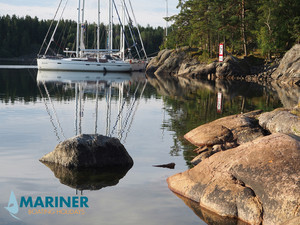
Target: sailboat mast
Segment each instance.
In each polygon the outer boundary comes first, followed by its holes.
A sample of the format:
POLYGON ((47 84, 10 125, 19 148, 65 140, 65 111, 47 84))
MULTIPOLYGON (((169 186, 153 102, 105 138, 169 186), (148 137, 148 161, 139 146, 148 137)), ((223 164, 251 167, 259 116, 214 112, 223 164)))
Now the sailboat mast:
POLYGON ((79 0, 78 3, 79 1, 78 6, 78 13, 77 28, 76 43, 76 57, 79 57, 79 41, 80 35, 79 37, 80 33, 80 13, 81 1, 79 0))
MULTIPOLYGON (((134 20, 138 33, 140 41, 142 46, 142 51, 143 49, 144 56, 148 62, 148 59, 145 49, 141 35, 139 28, 139 26, 136 19, 133 8, 131 2, 131 0, 129 0, 129 2, 132 13, 134 20)), ((123 1, 124 3, 124 0, 123 1)))
POLYGON ((97 32, 97 51, 98 49, 97 58, 98 63, 99 61, 100 55, 99 51, 100 47, 100 0, 98 0, 98 17, 97 32))
POLYGON ((83 50, 85 49, 84 40, 85 25, 84 18, 85 2, 85 0, 83 0, 82 7, 82 13, 81 26, 81 30, 80 45, 80 57, 84 56, 83 55, 82 49, 83 50))
POLYGON ((125 39, 124 35, 125 29, 125 7, 123 2, 121 2, 122 6, 122 16, 121 23, 122 23, 120 27, 120 49, 121 57, 124 62, 125 58, 125 39))
POLYGON ((108 49, 111 54, 112 54, 113 44, 113 3, 112 1, 114 0, 109 0, 109 26, 108 43, 108 49))

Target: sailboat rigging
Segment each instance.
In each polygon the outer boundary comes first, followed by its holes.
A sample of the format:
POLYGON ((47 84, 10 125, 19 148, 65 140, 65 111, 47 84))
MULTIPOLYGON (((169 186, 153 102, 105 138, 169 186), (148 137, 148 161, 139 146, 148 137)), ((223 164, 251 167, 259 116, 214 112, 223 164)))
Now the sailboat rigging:
POLYGON ((54 42, 56 32, 62 18, 68 2, 68 0, 61 0, 55 14, 54 19, 57 17, 59 10, 62 6, 62 2, 65 1, 64 5, 49 42, 43 55, 40 55, 44 45, 46 45, 50 29, 53 23, 52 22, 44 40, 38 56, 37 62, 39 70, 50 70, 73 71, 91 71, 114 72, 125 72, 141 70, 145 69, 147 61, 147 56, 141 36, 130 0, 128 0, 135 23, 139 38, 139 44, 135 36, 131 17, 127 5, 126 0, 121 0, 122 18, 120 16, 115 0, 109 0, 109 20, 107 38, 107 49, 100 49, 100 0, 98 0, 98 5, 97 7, 98 13, 96 41, 97 44, 96 49, 87 49, 85 45, 85 32, 86 28, 85 17, 85 0, 78 0, 78 8, 76 36, 76 47, 75 51, 67 49, 64 50, 65 56, 59 55, 58 54, 50 56, 48 53, 52 42, 54 42), (115 11, 120 24, 120 49, 113 49, 113 12, 115 11), (125 35, 125 21, 127 21, 131 37, 134 43, 130 47, 125 35), (128 58, 131 54, 131 48, 134 48, 139 59, 128 58), (127 45, 128 54, 126 58, 126 50, 125 45, 127 45), (140 45, 141 49, 138 49, 137 45, 140 45))
POLYGON ((75 94, 74 111, 74 130, 72 135, 78 135, 83 133, 83 127, 90 116, 84 115, 93 112, 94 122, 94 133, 97 134, 100 128, 102 133, 107 136, 119 138, 124 144, 134 119, 134 116, 147 84, 147 79, 141 79, 137 85, 133 85, 132 81, 133 79, 130 73, 109 73, 105 75, 100 73, 83 72, 51 71, 39 70, 37 77, 38 87, 43 100, 57 139, 60 142, 65 140, 71 134, 66 134, 63 129, 63 125, 60 120, 48 89, 53 84, 57 87, 61 85, 65 91, 70 91, 75 94), (90 105, 91 99, 87 100, 88 96, 92 97, 96 107, 92 107, 92 112, 89 107, 86 113, 86 105, 90 105), (99 120, 104 124, 99 127, 99 120), (47 93, 44 96, 43 92, 47 93))

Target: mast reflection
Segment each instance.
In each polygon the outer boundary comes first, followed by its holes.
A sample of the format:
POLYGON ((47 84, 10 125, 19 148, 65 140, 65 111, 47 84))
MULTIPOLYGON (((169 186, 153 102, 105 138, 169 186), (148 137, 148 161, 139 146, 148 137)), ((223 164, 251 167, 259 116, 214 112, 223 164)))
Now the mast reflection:
MULTIPOLYGON (((74 130, 72 135, 78 135, 84 133, 83 128, 84 117, 87 117, 85 111, 85 106, 91 97, 93 99, 95 120, 92 132, 96 134, 99 132, 99 122, 100 100, 103 107, 102 112, 105 112, 105 119, 104 124, 100 127, 105 127, 103 135, 117 137, 124 144, 134 119, 134 115, 137 109, 147 83, 144 75, 136 76, 130 73, 108 73, 59 71, 51 71, 39 70, 37 76, 37 84, 58 141, 60 142, 68 138, 65 133, 54 103, 52 99, 61 90, 68 95, 73 97, 70 99, 75 101, 74 106, 74 130), (111 105, 116 102, 117 110, 111 105)), ((78 169, 74 170, 65 168, 58 165, 45 164, 63 184, 75 189, 78 195, 78 189, 82 195, 82 190, 98 190, 104 187, 116 185, 126 174, 130 168, 126 168, 122 170, 110 169, 78 169)))

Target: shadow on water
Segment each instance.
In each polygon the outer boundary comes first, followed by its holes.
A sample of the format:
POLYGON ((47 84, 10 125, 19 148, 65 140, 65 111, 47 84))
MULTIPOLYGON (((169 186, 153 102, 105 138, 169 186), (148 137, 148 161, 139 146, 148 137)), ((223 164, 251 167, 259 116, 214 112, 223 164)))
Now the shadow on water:
POLYGON ((199 206, 199 203, 196 202, 182 196, 174 193, 174 194, 184 202, 198 217, 209 225, 248 225, 248 223, 246 223, 240 220, 226 217, 221 216, 215 213, 204 208, 199 206))
POLYGON ((116 168, 83 168, 79 169, 73 168, 67 168, 58 164, 50 163, 43 162, 43 164, 49 168, 53 173, 55 177, 59 179, 60 183, 61 183, 74 189, 82 191, 85 190, 99 190, 106 187, 113 186, 117 185, 119 182, 127 173, 132 167, 116 168))

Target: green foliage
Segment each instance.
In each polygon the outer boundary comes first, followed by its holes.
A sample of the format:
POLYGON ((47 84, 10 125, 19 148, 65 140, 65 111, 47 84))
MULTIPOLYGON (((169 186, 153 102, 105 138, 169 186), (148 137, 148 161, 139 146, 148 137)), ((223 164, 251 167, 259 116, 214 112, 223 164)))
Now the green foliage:
MULTIPOLYGON (((16 57, 26 55, 30 55, 35 56, 39 51, 41 45, 51 24, 51 20, 40 20, 36 17, 32 18, 29 16, 24 17, 10 16, 9 15, 0 17, 0 57, 5 58, 16 57)), ((67 20, 62 20, 59 25, 54 38, 54 42, 48 53, 51 54, 63 54, 63 50, 67 48, 70 50, 75 50, 76 46, 76 34, 77 24, 75 21, 67 20)), ((164 30, 162 27, 153 28, 148 25, 147 27, 139 27, 146 51, 150 55, 159 51, 159 47, 162 43, 164 30)), ((93 23, 86 26, 85 39, 86 48, 96 48, 96 40, 97 24, 93 23)), ((106 47, 106 34, 107 32, 105 24, 100 24, 100 48, 105 49, 106 47)), ((120 25, 114 25, 114 39, 115 37, 114 45, 117 49, 119 47, 120 31, 120 25)), ((132 47, 133 51, 132 50, 133 55, 138 53, 134 52, 133 43, 128 26, 126 26, 125 29, 126 38, 130 46, 126 47, 132 47)), ((133 32, 137 41, 138 33, 135 28, 133 32)), ((55 21, 49 35, 53 32, 56 23, 55 21)), ((43 54, 45 50, 45 45, 41 52, 43 54)), ((138 46, 142 43, 137 42, 138 46)))
POLYGON ((259 51, 265 56, 269 57, 277 53, 282 53, 291 48, 293 44, 300 42, 300 19, 299 15, 300 9, 300 0, 216 0, 181 0, 178 5, 180 9, 180 13, 167 19, 174 22, 171 28, 172 31, 164 43, 163 47, 172 48, 187 45, 191 47, 197 47, 208 52, 210 58, 218 54, 218 47, 219 43, 224 43, 227 51, 237 55, 247 55, 259 51))

